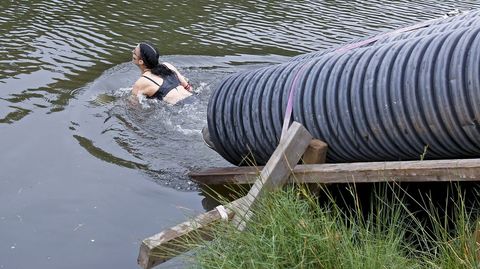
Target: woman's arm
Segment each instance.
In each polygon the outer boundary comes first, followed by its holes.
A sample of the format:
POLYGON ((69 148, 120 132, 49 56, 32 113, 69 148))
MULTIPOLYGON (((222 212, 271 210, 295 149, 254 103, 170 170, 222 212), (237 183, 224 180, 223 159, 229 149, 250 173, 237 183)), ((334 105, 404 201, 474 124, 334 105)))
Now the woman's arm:
POLYGON ((180 82, 181 86, 183 86, 186 90, 190 91, 192 90, 191 85, 190 85, 185 77, 171 64, 166 62, 162 63, 166 66, 176 74, 180 82))
POLYGON ((132 95, 138 96, 136 95, 141 94, 142 94, 140 85, 139 80, 141 79, 137 80, 134 84, 132 88, 132 95))

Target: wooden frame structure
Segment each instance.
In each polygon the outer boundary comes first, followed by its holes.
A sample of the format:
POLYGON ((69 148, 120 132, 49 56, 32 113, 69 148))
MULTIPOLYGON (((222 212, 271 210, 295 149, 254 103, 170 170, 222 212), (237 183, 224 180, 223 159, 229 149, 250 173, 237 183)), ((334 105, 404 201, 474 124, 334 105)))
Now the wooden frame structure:
POLYGON ((301 124, 294 122, 267 163, 264 167, 242 167, 210 168, 195 172, 189 174, 193 180, 201 184, 209 185, 222 184, 253 184, 247 195, 224 206, 219 206, 214 209, 143 240, 139 250, 138 263, 143 269, 148 269, 160 264, 174 257, 178 254, 189 250, 187 244, 182 244, 188 240, 197 239, 209 240, 209 233, 219 221, 230 221, 241 231, 245 228, 252 214, 251 210, 265 192, 279 188, 288 182, 325 184, 334 183, 368 183, 393 181, 398 182, 436 182, 471 181, 480 180, 480 159, 433 160, 423 161, 373 162, 358 163, 326 164, 325 159, 328 146, 323 142, 312 138, 310 134, 301 124), (296 165, 301 158, 305 164, 301 165, 296 165), (196 237, 191 236, 195 233, 196 237))
POLYGON ((174 257, 179 253, 184 252, 189 250, 187 246, 183 244, 186 240, 197 239, 208 239, 208 230, 212 228, 216 222, 223 220, 231 220, 238 229, 242 231, 247 225, 249 220, 252 215, 251 210, 265 192, 271 190, 281 187, 287 180, 294 166, 298 163, 304 153, 312 140, 312 136, 301 124, 294 122, 290 127, 286 134, 255 181, 251 189, 247 195, 230 203, 225 206, 220 206, 208 212, 202 214, 189 221, 180 224, 170 228, 160 233, 147 238, 142 241, 137 262, 143 269, 148 269, 160 264, 174 257), (195 232, 201 235, 194 239, 190 236, 195 232))

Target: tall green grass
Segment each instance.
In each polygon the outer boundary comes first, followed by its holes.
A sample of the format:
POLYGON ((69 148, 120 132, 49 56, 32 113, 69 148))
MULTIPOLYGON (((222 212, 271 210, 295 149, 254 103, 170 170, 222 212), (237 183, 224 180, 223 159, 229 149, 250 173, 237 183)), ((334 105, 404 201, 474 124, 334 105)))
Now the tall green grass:
POLYGON ((427 200, 422 203, 429 206, 423 208, 428 216, 428 220, 432 223, 426 229, 417 218, 414 228, 417 233, 419 241, 423 241, 423 261, 427 268, 480 268, 480 236, 478 233, 480 228, 479 224, 480 216, 478 207, 480 198, 475 190, 475 200, 466 202, 466 194, 457 186, 452 193, 449 193, 446 198, 442 207, 436 206, 432 198, 427 195, 427 200))
POLYGON ((444 203, 445 207, 439 207, 426 194, 421 200, 409 199, 409 193, 394 184, 384 184, 372 191, 367 204, 357 197, 357 191, 352 187, 348 193, 349 199, 343 199, 354 202, 347 205, 326 191, 322 192, 323 199, 319 199, 304 187, 287 187, 280 191, 269 193, 254 209, 255 217, 249 223, 247 230, 240 232, 229 223, 220 224, 213 232, 213 241, 204 241, 198 245, 194 257, 193 267, 202 268, 366 268, 479 268, 478 246, 475 240, 475 232, 478 215, 475 210, 467 208, 461 192, 453 193, 444 203), (413 203, 415 211, 410 210, 413 203))

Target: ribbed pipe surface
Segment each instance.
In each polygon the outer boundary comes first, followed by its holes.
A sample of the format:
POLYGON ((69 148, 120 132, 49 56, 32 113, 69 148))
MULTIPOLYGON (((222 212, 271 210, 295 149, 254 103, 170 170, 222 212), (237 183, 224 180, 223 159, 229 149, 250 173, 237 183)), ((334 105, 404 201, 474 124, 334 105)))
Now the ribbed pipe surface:
POLYGON ((449 31, 439 34, 408 38, 375 46, 361 48, 338 54, 331 53, 301 61, 294 61, 247 72, 235 74, 225 79, 212 94, 208 107, 208 127, 216 150, 227 160, 236 165, 245 164, 244 157, 248 156, 258 164, 264 164, 278 144, 286 106, 290 90, 295 88, 292 119, 301 123, 317 138, 326 142, 329 146, 327 161, 337 162, 403 160, 417 160, 428 145, 425 157, 430 159, 480 157, 480 86, 480 27, 474 26, 449 31))

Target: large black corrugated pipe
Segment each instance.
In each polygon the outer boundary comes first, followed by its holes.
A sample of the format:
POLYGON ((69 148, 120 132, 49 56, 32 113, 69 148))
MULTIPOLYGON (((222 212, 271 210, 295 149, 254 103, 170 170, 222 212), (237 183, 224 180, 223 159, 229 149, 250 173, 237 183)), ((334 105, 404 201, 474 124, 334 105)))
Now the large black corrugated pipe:
POLYGON ((329 143, 328 162, 403 160, 418 159, 428 144, 426 159, 480 157, 480 54, 480 27, 466 29, 461 29, 441 35, 426 36, 349 51, 341 55, 331 54, 305 61, 297 61, 232 75, 223 81, 212 95, 208 108, 208 125, 215 148, 224 158, 235 164, 242 164, 242 158, 251 153, 258 165, 266 162, 278 143, 290 88, 295 88, 293 119, 303 124, 315 137, 329 143))
MULTIPOLYGON (((411 38, 446 32, 462 28, 473 27, 480 24, 480 10, 477 10, 450 17, 433 20, 426 25, 417 29, 412 29, 412 30, 400 33, 393 33, 396 31, 387 32, 378 34, 378 35, 360 39, 336 46, 333 48, 309 53, 296 56, 291 58, 290 61, 299 61, 322 56, 326 54, 334 52, 348 45, 359 43, 372 38, 378 38, 378 39, 360 47, 373 46, 411 38)), ((424 23, 419 23, 418 26, 424 25, 424 23)), ((408 27, 413 27, 416 25, 412 25, 408 27)))

